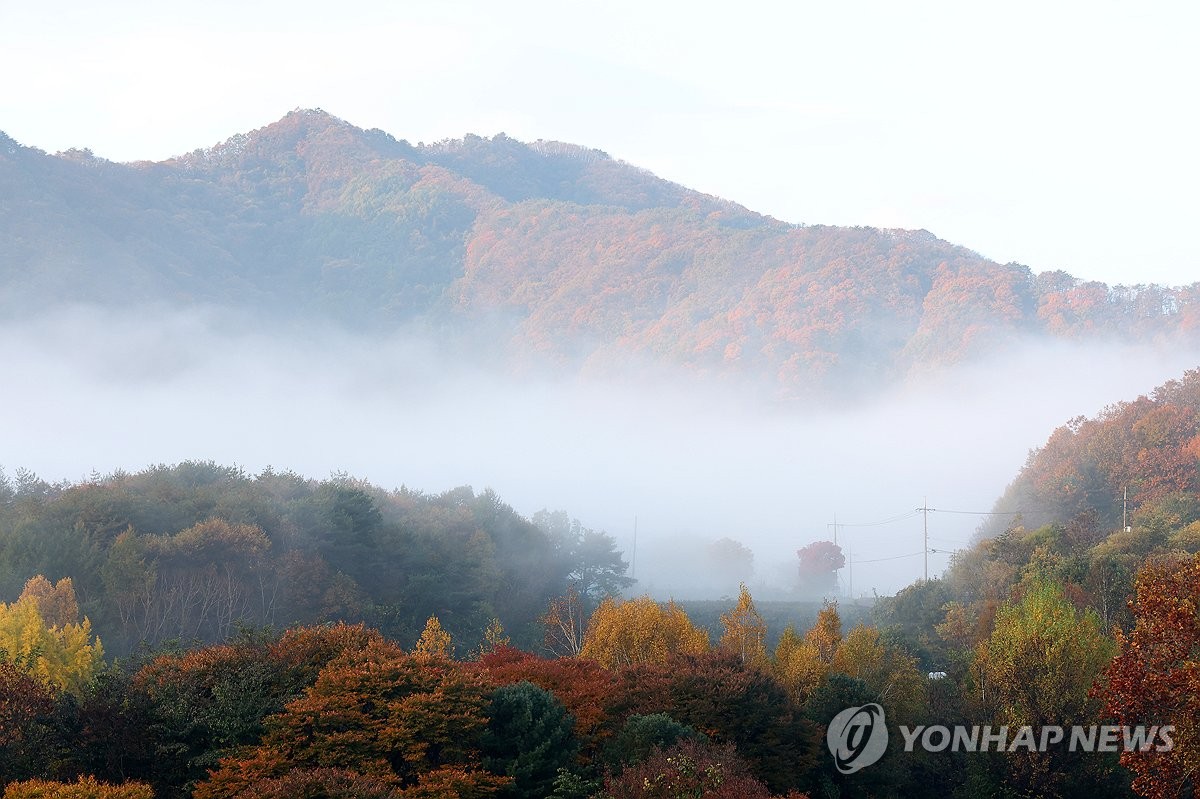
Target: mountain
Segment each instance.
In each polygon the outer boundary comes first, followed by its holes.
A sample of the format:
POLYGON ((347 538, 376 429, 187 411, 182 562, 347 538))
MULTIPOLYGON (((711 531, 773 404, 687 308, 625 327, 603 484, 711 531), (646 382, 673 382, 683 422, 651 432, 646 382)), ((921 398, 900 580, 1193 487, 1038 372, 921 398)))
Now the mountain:
POLYGON ((377 130, 362 130, 321 111, 296 111, 261 129, 165 162, 111 163, 78 149, 51 156, 0 135, 0 314, 12 317, 79 302, 129 309, 196 304, 249 311, 256 319, 296 321, 326 319, 353 329, 388 331, 419 320, 446 338, 488 342, 510 368, 544 367, 602 373, 642 365, 668 365, 721 380, 764 379, 781 397, 846 394, 982 355, 1023 337, 1195 344, 1200 336, 1200 284, 1173 289, 1156 286, 1115 287, 993 262, 923 231, 791 225, 669 182, 594 150, 555 142, 523 143, 502 135, 414 145, 377 130))

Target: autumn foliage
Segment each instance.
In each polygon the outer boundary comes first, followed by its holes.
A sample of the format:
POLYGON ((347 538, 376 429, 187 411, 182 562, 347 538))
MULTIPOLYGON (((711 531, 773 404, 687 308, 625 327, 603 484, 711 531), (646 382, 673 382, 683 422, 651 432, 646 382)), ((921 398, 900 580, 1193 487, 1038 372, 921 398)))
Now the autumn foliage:
POLYGON ((486 725, 487 685, 452 662, 410 655, 391 644, 381 643, 331 661, 303 697, 289 703, 282 713, 268 719, 261 743, 245 756, 227 758, 195 792, 196 799, 216 799, 236 796, 263 781, 277 779, 296 769, 339 768, 377 777, 412 796, 452 788, 467 796, 489 796, 508 781, 479 770, 476 743, 486 725))
POLYGON ((1134 789, 1142 796, 1160 799, 1179 796, 1182 788, 1190 784, 1193 797, 1200 794, 1200 715, 1200 555, 1166 557, 1149 562, 1137 575, 1134 607, 1135 625, 1131 633, 1117 633, 1118 654, 1107 670, 1105 682, 1097 689, 1107 708, 1123 725, 1175 725, 1171 751, 1133 751, 1122 754, 1122 763, 1135 772, 1134 789))
POLYGON ((127 783, 119 785, 109 785, 98 781, 91 777, 80 777, 78 781, 71 783, 37 780, 10 783, 4 791, 3 799, 154 799, 154 794, 150 786, 140 783, 127 783))
POLYGON ((389 332, 416 318, 467 340, 496 332, 476 325, 479 319, 512 318, 496 346, 515 368, 531 363, 615 371, 638 361, 727 380, 768 379, 774 392, 788 397, 845 396, 924 369, 995 351, 1022 335, 1055 340, 1195 341, 1196 287, 1111 286, 991 260, 922 231, 788 224, 664 180, 594 149, 555 142, 522 143, 502 134, 414 145, 377 130, 362 130, 319 110, 297 110, 271 124, 207 149, 161 163, 114 164, 79 151, 49 155, 0 136, 0 180, 23 213, 0 219, 0 251, 7 253, 9 302, 34 309, 85 302, 127 307, 134 297, 149 305, 188 297, 199 303, 310 324, 321 316, 356 330, 364 326, 389 332), (102 234, 109 225, 124 232, 120 237, 102 234))
POLYGON ((675 654, 697 654, 708 650, 709 641, 707 632, 694 626, 683 610, 672 601, 664 607, 649 597, 646 596, 621 602, 607 597, 589 618, 586 636, 579 656, 594 660, 609 668, 649 662, 662 663, 675 654))
POLYGON ((90 621, 86 618, 79 620, 78 605, 70 578, 66 578, 53 585, 39 574, 28 581, 20 599, 11 605, 0 603, 0 660, 6 660, 62 690, 81 691, 103 662, 103 646, 93 635, 90 621))

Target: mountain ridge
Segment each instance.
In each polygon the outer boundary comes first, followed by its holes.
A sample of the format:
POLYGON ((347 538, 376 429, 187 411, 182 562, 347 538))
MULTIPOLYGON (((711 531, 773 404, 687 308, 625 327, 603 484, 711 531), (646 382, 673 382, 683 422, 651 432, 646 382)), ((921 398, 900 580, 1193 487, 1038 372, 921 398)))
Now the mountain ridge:
POLYGON ((419 318, 452 335, 476 335, 479 319, 502 323, 484 332, 509 364, 538 363, 567 371, 609 372, 635 361, 666 364, 722 380, 766 379, 785 398, 867 390, 924 369, 978 358, 1024 337, 1194 345, 1200 337, 1200 287, 1110 286, 1014 264, 999 264, 925 231, 790 224, 670 182, 594 149, 556 142, 523 143, 501 134, 414 145, 317 110, 296 110, 267 126, 161 162, 112 163, 79 149, 51 156, 0 136, 0 290, 0 313, 11 316, 73 302, 118 305, 202 303, 246 309, 267 318, 327 318, 352 329, 387 330, 419 318))

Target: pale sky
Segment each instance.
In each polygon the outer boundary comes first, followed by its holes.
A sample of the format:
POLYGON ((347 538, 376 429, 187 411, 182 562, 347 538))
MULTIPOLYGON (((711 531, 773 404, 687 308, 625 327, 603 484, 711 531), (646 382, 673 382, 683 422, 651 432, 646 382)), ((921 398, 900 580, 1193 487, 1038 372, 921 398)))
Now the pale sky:
POLYGON ((1114 283, 1190 283, 1200 280, 1198 104, 1200 5, 1193 2, 824 2, 547 2, 230 0, 182 3, 165 0, 66 1, 46 4, 0 0, 0 129, 20 142, 52 152, 81 146, 111 160, 163 159, 266 125, 296 107, 320 107, 362 128, 376 127, 413 142, 503 132, 521 140, 556 139, 594 147, 672 180, 789 222, 921 228, 992 258, 1114 283))

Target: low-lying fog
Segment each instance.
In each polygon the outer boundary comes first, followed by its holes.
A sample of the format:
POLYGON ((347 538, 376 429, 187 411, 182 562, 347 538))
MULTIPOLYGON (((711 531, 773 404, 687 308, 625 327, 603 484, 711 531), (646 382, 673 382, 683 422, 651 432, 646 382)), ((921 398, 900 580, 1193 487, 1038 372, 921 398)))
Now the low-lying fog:
MULTIPOLYGON (((51 482, 190 459, 209 459, 256 472, 269 465, 320 478, 341 470, 388 488, 403 485, 435 493, 463 484, 494 489, 521 513, 564 508, 586 526, 610 531, 631 557, 637 519, 636 589, 683 598, 728 593, 740 577, 765 597, 788 591, 795 582, 796 548, 832 536, 832 521, 854 525, 905 516, 892 524, 841 527, 838 540, 851 549, 854 566, 841 572, 856 594, 891 593, 922 575, 922 519, 915 507, 988 512, 1030 453, 1066 420, 1139 395, 1199 364, 1197 353, 1042 345, 881 394, 844 410, 765 409, 737 391, 626 382, 522 380, 499 376, 485 364, 446 363, 414 333, 383 342, 312 330, 279 338, 244 333, 226 317, 199 313, 146 316, 79 310, 0 328, 0 352, 7 377, 0 420, 0 465, 29 468, 51 482), (754 551, 753 576, 709 546, 722 537, 735 539, 754 551)), ((937 512, 929 515, 930 575, 943 571, 950 551, 967 543, 981 517, 937 512)))

